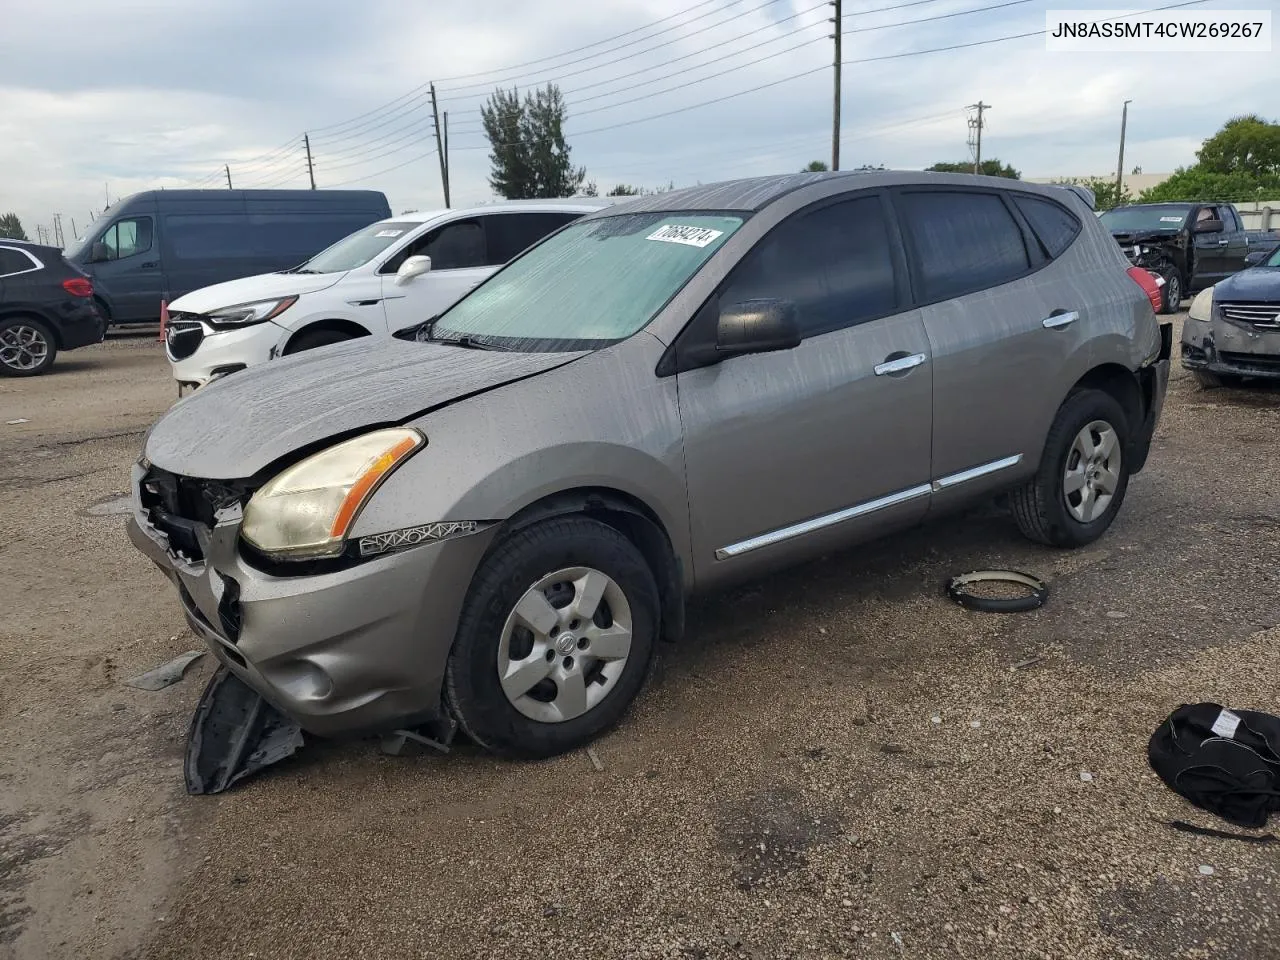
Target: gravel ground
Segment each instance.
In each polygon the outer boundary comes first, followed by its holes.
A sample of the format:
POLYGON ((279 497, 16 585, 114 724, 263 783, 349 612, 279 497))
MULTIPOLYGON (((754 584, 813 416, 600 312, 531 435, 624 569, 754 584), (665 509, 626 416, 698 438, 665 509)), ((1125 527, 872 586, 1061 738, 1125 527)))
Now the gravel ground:
POLYGON ((85 512, 122 494, 145 427, 175 396, 159 346, 137 338, 68 354, 46 378, 0 385, 0 584, 0 957, 525 958, 954 958, 1280 958, 1280 865, 1273 847, 1175 832, 1170 819, 1222 827, 1166 790, 1145 765, 1146 738, 1177 704, 1207 699, 1280 714, 1280 457, 1280 390, 1201 390, 1178 368, 1152 456, 1111 533, 1090 548, 1065 554, 1027 544, 999 508, 985 508, 698 603, 686 642, 670 654, 624 724, 596 744, 602 773, 581 753, 537 764, 501 763, 464 746, 449 756, 383 757, 370 743, 324 744, 223 796, 190 799, 182 792, 180 764, 188 716, 212 667, 203 657, 177 686, 147 694, 119 682, 197 645, 166 582, 126 543, 120 515, 85 512), (986 565, 1014 566, 1044 576, 1052 593, 1044 609, 1012 617, 965 612, 940 595, 947 576, 986 565))

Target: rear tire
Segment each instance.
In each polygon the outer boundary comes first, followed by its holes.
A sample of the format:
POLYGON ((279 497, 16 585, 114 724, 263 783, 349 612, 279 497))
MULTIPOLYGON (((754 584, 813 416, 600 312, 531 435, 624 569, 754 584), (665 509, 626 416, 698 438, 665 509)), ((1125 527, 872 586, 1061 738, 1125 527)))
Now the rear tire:
POLYGON ((1059 410, 1048 435, 1037 475, 1009 495, 1014 516, 1023 535, 1036 542, 1059 547, 1079 547, 1095 541, 1108 529, 1122 505, 1128 486, 1130 429, 1124 410, 1115 398, 1102 390, 1086 388, 1069 395, 1059 410))
POLYGON ((291 340, 284 354, 289 355, 315 348, 355 339, 351 334, 342 331, 330 329, 317 329, 303 332, 291 340))
POLYGON ((538 759, 560 754, 590 742, 620 719, 648 677, 659 629, 660 599, 655 579, 638 548, 616 529, 580 515, 547 520, 517 532, 499 544, 479 568, 466 597, 446 669, 446 697, 465 733, 486 749, 511 758, 538 759))
POLYGON ((0 376, 25 377, 40 375, 48 371, 55 359, 57 352, 56 340, 52 331, 41 321, 27 315, 0 320, 0 376))

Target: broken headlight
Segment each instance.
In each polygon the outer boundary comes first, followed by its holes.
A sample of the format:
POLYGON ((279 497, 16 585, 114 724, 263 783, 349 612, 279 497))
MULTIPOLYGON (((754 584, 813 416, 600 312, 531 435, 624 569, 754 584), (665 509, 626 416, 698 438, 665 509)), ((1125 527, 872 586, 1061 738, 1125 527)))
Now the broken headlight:
POLYGON ((427 443, 421 432, 411 428, 379 429, 337 444, 307 458, 283 471, 254 493, 245 510, 241 534, 250 545, 270 557, 285 560, 303 560, 334 556, 343 551, 347 535, 363 506, 381 484, 402 462, 427 443))

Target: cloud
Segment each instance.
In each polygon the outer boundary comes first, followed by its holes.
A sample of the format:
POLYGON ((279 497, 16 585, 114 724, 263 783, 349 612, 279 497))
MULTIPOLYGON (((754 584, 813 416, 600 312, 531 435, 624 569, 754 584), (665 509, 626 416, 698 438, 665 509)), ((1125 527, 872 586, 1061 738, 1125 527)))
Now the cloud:
MULTIPOLYGON (((829 7, 814 0, 609 0, 573 9, 545 0, 418 6, 385 0, 316 0, 304 6, 245 0, 113 3, 65 0, 57 6, 25 4, 8 11, 0 51, 0 211, 15 209, 31 229, 59 212, 79 222, 102 207, 104 182, 113 198, 150 187, 222 186, 226 163, 236 186, 307 186, 302 133, 310 130, 318 183, 382 189, 395 210, 439 205, 441 196, 427 82, 435 79, 441 108, 449 113, 454 202, 487 199, 488 160, 477 111, 492 87, 559 81, 569 103, 572 156, 604 190, 618 182, 676 185, 796 169, 813 159, 829 159, 832 85, 829 7)), ((902 0, 845 1, 842 166, 870 163, 914 168, 968 156, 965 104, 990 102, 983 154, 1011 163, 1029 177, 1103 172, 1114 166, 1121 101, 1131 99, 1125 163, 1154 173, 1192 162, 1197 145, 1233 114, 1273 110, 1280 60, 1269 54, 1243 55, 1228 69, 1190 69, 1186 56, 1046 53, 1042 36, 969 47, 959 45, 1043 29, 1047 0, 997 5, 989 0, 933 0, 875 13, 902 0), (897 56, 950 45, 961 48, 923 55, 897 56)), ((1230 8, 1266 7, 1257 0, 1232 0, 1230 8)))

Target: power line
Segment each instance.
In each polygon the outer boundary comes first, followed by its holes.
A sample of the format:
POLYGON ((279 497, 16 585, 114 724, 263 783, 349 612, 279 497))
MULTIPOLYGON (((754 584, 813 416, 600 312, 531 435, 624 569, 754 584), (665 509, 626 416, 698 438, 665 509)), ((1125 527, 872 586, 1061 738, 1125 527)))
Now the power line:
POLYGON ((366 175, 329 185, 330 188, 344 186, 353 183, 362 182, 386 175, 418 161, 427 159, 434 155, 436 151, 434 149, 424 154, 417 156, 376 173, 366 175))
POLYGON ((911 20, 859 28, 843 31, 847 33, 864 33, 879 30, 946 19, 974 14, 1029 3, 1033 0, 1007 0, 1007 2, 1000 3, 978 8, 911 20))

